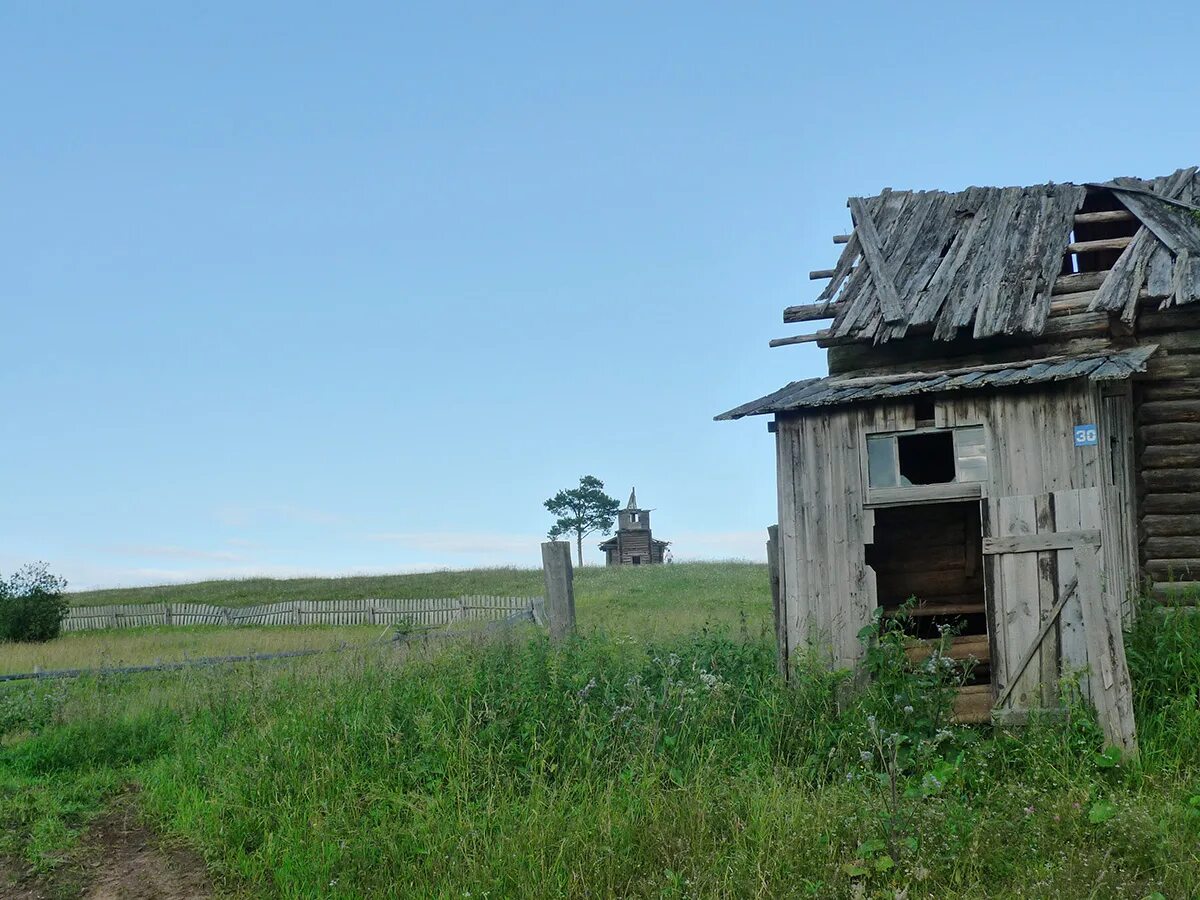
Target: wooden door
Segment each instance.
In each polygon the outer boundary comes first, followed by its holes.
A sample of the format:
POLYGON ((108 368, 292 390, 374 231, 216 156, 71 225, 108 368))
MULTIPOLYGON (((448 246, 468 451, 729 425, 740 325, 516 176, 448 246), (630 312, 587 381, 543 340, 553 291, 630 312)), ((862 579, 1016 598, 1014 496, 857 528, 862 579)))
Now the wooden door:
POLYGON ((1102 508, 1099 488, 1085 488, 1038 495, 990 498, 985 502, 983 521, 986 595, 996 709, 1001 713, 1059 706, 1060 676, 1065 673, 1078 673, 1081 691, 1095 707, 1107 741, 1129 752, 1136 748, 1131 686, 1124 652, 1119 585, 1108 586, 1101 574, 1102 508))

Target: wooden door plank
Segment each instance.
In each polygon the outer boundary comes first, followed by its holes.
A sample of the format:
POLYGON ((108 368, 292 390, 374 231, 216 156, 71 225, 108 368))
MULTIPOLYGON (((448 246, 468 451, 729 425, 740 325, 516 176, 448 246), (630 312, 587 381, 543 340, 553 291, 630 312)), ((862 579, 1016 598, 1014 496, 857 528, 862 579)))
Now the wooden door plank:
MULTIPOLYGON (((1004 661, 1005 682, 997 685, 999 690, 1012 686, 1009 695, 1010 708, 1023 709, 1038 705, 1038 683, 1040 667, 1014 675, 1022 653, 1033 641, 1040 623, 1039 581, 1035 556, 1028 554, 1006 554, 999 556, 998 576, 1002 584, 1001 593, 1003 605, 996 623, 1004 635, 1004 661)), ((1033 496, 999 497, 997 525, 1000 533, 1006 536, 1031 535, 1036 531, 1036 510, 1033 496)))
MULTIPOLYGON (((1071 547, 1057 552, 1057 588, 1059 596, 1070 596, 1060 615, 1059 626, 1061 656, 1060 675, 1079 675, 1079 688, 1085 699, 1091 699, 1090 685, 1085 672, 1087 665, 1087 649, 1078 584, 1075 549, 1071 547)), ((1053 493, 1056 527, 1068 529, 1078 529, 1080 523, 1078 491, 1066 490, 1053 493)))
MULTIPOLYGON (((1054 553, 1049 550, 1036 553, 1039 591, 1039 636, 1036 641, 1039 646, 1038 654, 1042 704, 1049 709, 1058 705, 1058 679, 1060 648, 1058 616, 1061 611, 1056 581, 1056 561, 1054 553)), ((1052 498, 1049 494, 1042 494, 1034 498, 1038 532, 1042 534, 1055 532, 1056 528, 1052 498)))
POLYGON ((1068 549, 1077 544, 1083 544, 1099 546, 1101 542, 1101 533, 1099 529, 1074 529, 1076 530, 1057 532, 1051 531, 1025 535, 1012 535, 984 539, 983 546, 983 554, 1005 554, 1038 552, 1068 549))

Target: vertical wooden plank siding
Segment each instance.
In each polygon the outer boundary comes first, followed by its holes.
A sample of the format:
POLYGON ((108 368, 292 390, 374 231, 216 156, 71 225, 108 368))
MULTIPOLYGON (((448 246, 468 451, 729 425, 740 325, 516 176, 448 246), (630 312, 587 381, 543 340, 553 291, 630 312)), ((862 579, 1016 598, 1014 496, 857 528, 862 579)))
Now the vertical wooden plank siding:
POLYGON ((776 431, 779 472, 780 566, 789 651, 792 660, 803 647, 836 667, 852 667, 862 655, 857 635, 875 608, 874 575, 865 565, 865 545, 870 538, 866 530, 870 520, 863 507, 861 448, 862 423, 858 412, 852 409, 780 420, 776 431))

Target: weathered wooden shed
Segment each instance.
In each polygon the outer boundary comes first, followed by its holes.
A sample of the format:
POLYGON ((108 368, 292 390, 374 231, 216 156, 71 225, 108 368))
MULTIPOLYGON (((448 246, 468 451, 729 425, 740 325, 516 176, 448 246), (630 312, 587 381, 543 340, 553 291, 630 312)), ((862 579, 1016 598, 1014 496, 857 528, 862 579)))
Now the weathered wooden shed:
POLYGON ((964 688, 956 708, 961 719, 978 721, 1058 704, 1060 679, 1076 672, 1110 740, 1131 749, 1136 738, 1121 628, 1135 612, 1131 599, 1142 581, 1167 600, 1200 584, 1200 267, 1200 179, 1193 167, 1160 179, 973 189, 956 193, 890 191, 848 201, 854 230, 833 240, 844 247, 835 267, 809 276, 830 281, 814 303, 785 309, 784 322, 833 321, 820 331, 772 340, 772 347, 813 341, 828 349, 829 376, 799 381, 717 417, 774 416, 779 499, 780 647, 784 660, 805 646, 838 666, 853 666, 863 653, 857 635, 879 606, 887 613, 915 595, 915 636, 932 636, 941 623, 958 627, 953 655, 977 659, 975 683, 964 688))

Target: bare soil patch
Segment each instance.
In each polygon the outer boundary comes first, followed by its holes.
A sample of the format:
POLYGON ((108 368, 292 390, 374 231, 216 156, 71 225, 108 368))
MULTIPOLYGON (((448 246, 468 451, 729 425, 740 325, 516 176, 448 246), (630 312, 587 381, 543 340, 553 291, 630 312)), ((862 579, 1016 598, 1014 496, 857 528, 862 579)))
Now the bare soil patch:
POLYGON ((88 858, 94 874, 88 879, 88 886, 81 895, 86 900, 208 900, 214 896, 212 884, 202 859, 196 853, 166 844, 142 824, 131 804, 122 803, 114 810, 98 819, 90 829, 88 858))
POLYGON ((64 900, 69 897, 87 900, 211 900, 215 894, 203 860, 193 852, 167 844, 142 824, 131 802, 123 801, 114 809, 96 819, 90 826, 76 863, 66 865, 49 875, 40 876, 24 871, 16 861, 0 858, 0 896, 7 900, 64 900))

